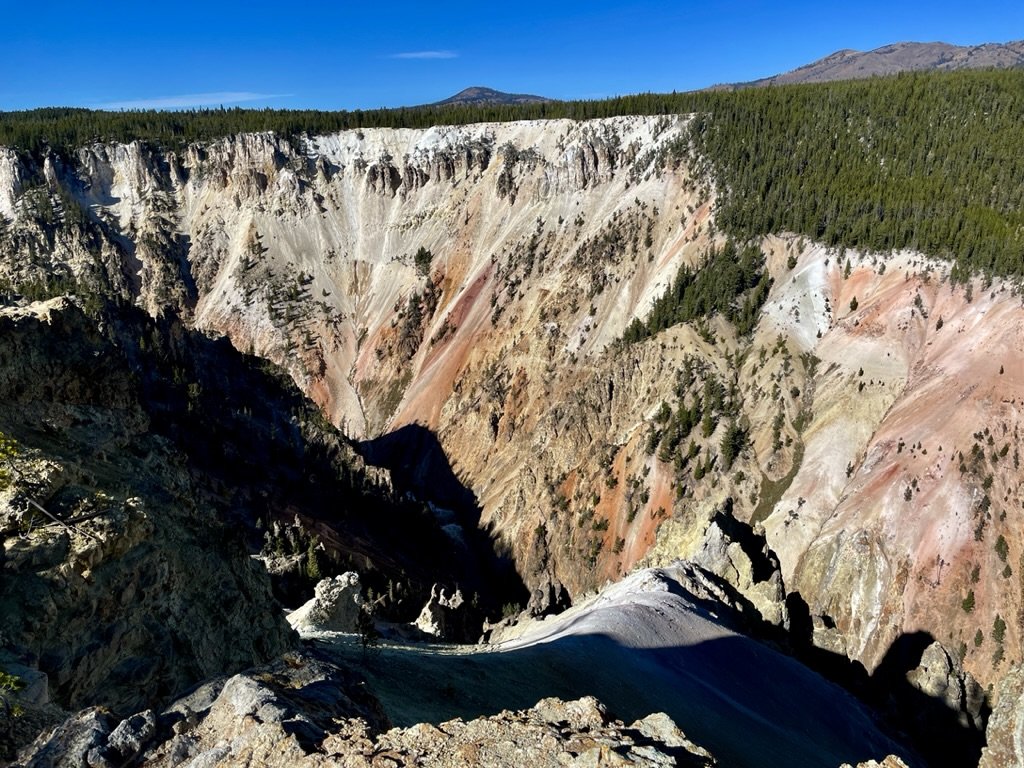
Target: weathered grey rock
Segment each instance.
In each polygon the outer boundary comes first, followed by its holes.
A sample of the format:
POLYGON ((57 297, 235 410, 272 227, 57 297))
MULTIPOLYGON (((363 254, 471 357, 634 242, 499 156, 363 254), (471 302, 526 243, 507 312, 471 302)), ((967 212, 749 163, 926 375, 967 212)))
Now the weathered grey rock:
POLYGON ((893 755, 889 755, 880 762, 874 760, 858 763, 856 767, 844 763, 840 768, 908 768, 905 762, 900 758, 893 755))
POLYGON ((691 559, 694 564, 723 579, 749 601, 765 622, 784 628, 789 627, 789 617, 786 605, 786 591, 778 564, 763 538, 763 533, 747 529, 747 546, 753 548, 752 554, 724 531, 718 520, 712 520, 707 527, 701 546, 691 559))
POLYGON ((267 768, 339 768, 416 765, 443 768, 470 766, 560 768, 567 766, 708 766, 716 764, 707 752, 692 744, 666 714, 653 714, 629 726, 611 719, 602 704, 591 696, 570 702, 548 697, 533 708, 465 721, 457 719, 435 725, 423 723, 406 728, 389 728, 376 703, 354 679, 327 661, 296 654, 272 665, 206 685, 176 703, 156 720, 146 712, 122 722, 111 734, 109 720, 92 710, 79 714, 36 743, 22 758, 30 768, 80 767, 110 768, 125 763, 126 750, 147 743, 141 761, 152 768, 260 766, 267 768))
POLYGON ((635 722, 631 727, 637 730, 647 737, 670 747, 681 747, 692 754, 710 759, 711 755, 704 749, 690 741, 676 724, 666 713, 655 713, 635 722))
POLYGON ((124 760, 128 760, 139 754, 144 746, 154 734, 156 730, 156 720, 152 709, 136 714, 124 720, 112 731, 107 740, 108 746, 113 750, 119 753, 124 760))
MULTIPOLYGON (((74 299, 56 299, 0 309, 0 416, 10 477, 0 484, 0 535, 5 553, 0 584, 0 633, 9 649, 30 649, 23 704, 40 707, 48 695, 57 706, 79 708, 101 703, 118 712, 132 712, 156 705, 205 678, 244 669, 280 654, 297 639, 281 615, 265 570, 251 559, 238 529, 223 519, 229 507, 219 498, 217 466, 190 461, 192 445, 156 428, 150 408, 167 416, 166 403, 140 383, 117 334, 126 329, 101 328, 74 299)), ((209 435, 220 427, 206 421, 198 429, 209 435)))
POLYGON ((288 622, 300 633, 324 631, 349 632, 356 632, 359 614, 363 602, 358 573, 348 572, 331 578, 323 579, 316 585, 314 597, 287 616, 288 622))
POLYGON ((989 718, 986 733, 986 745, 983 750, 979 768, 1009 768, 1024 765, 1024 665, 1015 665, 1007 673, 996 690, 995 705, 989 718))
POLYGON ((609 720, 606 708, 595 697, 584 697, 578 700, 566 702, 556 698, 547 698, 540 701, 534 707, 532 712, 545 722, 555 725, 563 725, 575 730, 585 730, 598 728, 606 724, 609 720))
POLYGON ((918 667, 906 674, 908 681, 917 689, 931 698, 942 702, 951 711, 957 713, 961 727, 982 730, 984 726, 982 712, 985 702, 985 692, 973 677, 964 671, 958 658, 952 655, 938 642, 934 642, 925 649, 918 667))
POLYGON ((269 688, 252 678, 240 674, 228 679, 213 707, 225 707, 239 719, 250 715, 264 721, 280 721, 286 716, 287 710, 269 688))
POLYGON ((112 726, 112 716, 103 708, 91 708, 79 712, 51 731, 40 736, 18 763, 25 768, 85 768, 93 766, 106 766, 105 758, 106 742, 112 726))
POLYGON ((415 622, 415 626, 424 633, 443 640, 454 641, 461 641, 465 639, 466 617, 469 608, 461 592, 457 587, 453 591, 446 593, 445 587, 435 584, 431 591, 431 595, 415 622))
POLYGON ((445 722, 436 727, 422 724, 405 729, 395 729, 382 735, 375 746, 385 754, 404 756, 398 764, 412 764, 442 768, 467 765, 504 766, 574 767, 595 766, 708 766, 717 764, 704 750, 688 750, 686 738, 672 724, 661 727, 672 743, 665 742, 654 727, 628 726, 607 716, 602 705, 590 696, 576 701, 543 700, 533 709, 496 715, 467 722, 456 720, 445 722))

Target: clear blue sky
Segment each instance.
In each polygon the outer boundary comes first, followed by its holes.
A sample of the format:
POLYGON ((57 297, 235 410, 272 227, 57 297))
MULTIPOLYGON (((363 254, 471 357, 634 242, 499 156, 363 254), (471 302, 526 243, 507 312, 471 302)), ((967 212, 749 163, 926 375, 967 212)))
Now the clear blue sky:
POLYGON ((865 0, 807 2, 650 0, 573 2, 521 0, 517 3, 471 2, 266 2, 67 2, 63 0, 0 0, 0 111, 45 106, 133 107, 228 106, 342 109, 410 105, 439 100, 473 84, 558 98, 593 98, 644 91, 690 90, 716 83, 749 80, 794 68, 841 48, 869 49, 904 39, 972 44, 1024 39, 1024 2, 913 2, 865 0))

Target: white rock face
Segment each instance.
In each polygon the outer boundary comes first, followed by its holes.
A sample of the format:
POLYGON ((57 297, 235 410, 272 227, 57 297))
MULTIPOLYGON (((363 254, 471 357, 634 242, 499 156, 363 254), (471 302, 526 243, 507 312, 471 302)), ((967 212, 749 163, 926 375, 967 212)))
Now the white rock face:
POLYGON ((357 632, 357 621, 362 603, 359 575, 353 571, 338 576, 322 580, 316 585, 314 597, 287 617, 288 622, 301 634, 324 631, 347 632, 357 632))
POLYGON ((15 214, 15 202, 21 190, 21 183, 20 168, 16 154, 13 150, 6 148, 0 148, 0 215, 9 218, 13 218, 15 214))

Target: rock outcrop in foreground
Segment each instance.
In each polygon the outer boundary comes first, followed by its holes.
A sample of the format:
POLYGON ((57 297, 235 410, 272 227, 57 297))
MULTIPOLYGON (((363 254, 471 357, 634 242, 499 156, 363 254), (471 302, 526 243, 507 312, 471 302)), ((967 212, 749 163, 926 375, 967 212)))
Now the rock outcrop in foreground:
POLYGON ((47 693, 58 705, 75 708, 98 703, 128 711, 171 696, 201 680, 265 662, 285 651, 296 638, 280 615, 265 571, 249 558, 238 534, 223 523, 224 506, 210 491, 211 467, 205 477, 187 471, 188 454, 162 434, 153 414, 167 403, 154 404, 125 360, 125 353, 94 329, 74 301, 58 300, 0 311, 0 439, 5 455, 0 490, 0 663, 6 653, 47 677, 47 693))
POLYGON ((708 766, 717 764, 707 752, 690 742, 666 714, 653 714, 628 726, 611 718, 604 707, 592 696, 569 702, 546 698, 530 709, 474 719, 390 729, 376 702, 341 669, 313 656, 294 654, 273 665, 207 684, 161 713, 142 712, 119 723, 102 709, 87 709, 38 740, 21 758, 24 768, 52 768, 65 765, 86 765, 96 768, 113 768, 136 760, 154 768, 185 766, 252 766, 317 768, 377 766, 534 766, 538 768, 574 766, 708 766))
MULTIPOLYGON (((873 760, 868 761, 857 764, 856 768, 906 768, 906 763, 896 756, 888 756, 880 762, 873 760)), ((850 764, 845 764, 840 768, 851 768, 850 764)))

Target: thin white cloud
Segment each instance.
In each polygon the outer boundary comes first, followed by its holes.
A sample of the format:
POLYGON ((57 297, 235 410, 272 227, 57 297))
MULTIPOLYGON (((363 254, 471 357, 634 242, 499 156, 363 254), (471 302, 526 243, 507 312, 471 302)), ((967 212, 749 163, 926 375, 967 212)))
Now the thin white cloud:
POLYGON ((448 50, 429 50, 423 51, 404 52, 393 54, 388 58, 397 59, 410 59, 429 60, 450 59, 457 58, 459 54, 457 52, 448 50))
POLYGON ((210 93, 189 94, 165 97, 109 102, 94 105, 98 109, 114 110, 127 109, 177 109, 197 107, 213 106, 263 100, 282 97, 286 94, 269 94, 249 92, 214 92, 210 93))

